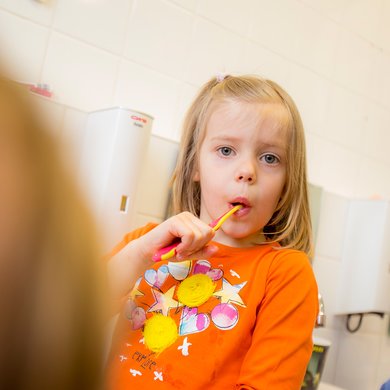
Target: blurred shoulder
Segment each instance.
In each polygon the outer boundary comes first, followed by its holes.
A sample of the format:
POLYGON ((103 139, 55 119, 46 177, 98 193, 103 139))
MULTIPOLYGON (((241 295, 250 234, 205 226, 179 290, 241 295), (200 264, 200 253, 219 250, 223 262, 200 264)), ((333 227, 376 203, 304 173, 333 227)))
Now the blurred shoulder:
POLYGON ((145 225, 134 230, 126 234, 123 238, 123 240, 126 244, 133 240, 138 238, 142 236, 150 231, 155 228, 158 224, 153 222, 150 222, 145 225))
POLYGON ((144 235, 153 229, 159 224, 151 222, 145 225, 125 234, 125 235, 122 239, 105 257, 105 258, 109 259, 119 252, 120 251, 130 242, 144 235))

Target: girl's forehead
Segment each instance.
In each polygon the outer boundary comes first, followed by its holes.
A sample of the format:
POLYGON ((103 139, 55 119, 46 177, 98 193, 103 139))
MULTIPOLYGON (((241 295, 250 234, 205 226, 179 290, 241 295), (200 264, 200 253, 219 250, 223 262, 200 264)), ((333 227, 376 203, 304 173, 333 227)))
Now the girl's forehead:
MULTIPOLYGON (((232 101, 223 101, 214 104, 210 109, 209 116, 206 125, 206 133, 218 131, 224 131, 229 128, 244 127, 266 128, 269 132, 282 137, 289 137, 292 122, 291 115, 285 106, 278 102, 254 102, 232 101)), ((206 136, 210 134, 203 134, 206 136)))

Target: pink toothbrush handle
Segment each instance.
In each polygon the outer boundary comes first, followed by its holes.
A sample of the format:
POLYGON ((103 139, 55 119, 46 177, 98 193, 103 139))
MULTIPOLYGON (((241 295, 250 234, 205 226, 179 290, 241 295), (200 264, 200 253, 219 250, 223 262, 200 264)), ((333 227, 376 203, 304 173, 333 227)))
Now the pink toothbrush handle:
POLYGON ((180 241, 174 243, 159 250, 153 255, 152 260, 155 262, 163 260, 166 260, 175 256, 176 254, 176 248, 180 243, 180 241))

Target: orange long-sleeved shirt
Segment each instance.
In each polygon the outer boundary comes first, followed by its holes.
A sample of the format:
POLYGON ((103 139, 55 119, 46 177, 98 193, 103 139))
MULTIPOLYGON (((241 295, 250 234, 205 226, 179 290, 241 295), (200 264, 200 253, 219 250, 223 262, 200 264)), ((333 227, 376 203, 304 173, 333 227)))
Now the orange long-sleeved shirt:
MULTIPOLYGON (((214 242, 220 249, 212 259, 180 263, 158 262, 139 279, 124 308, 118 324, 112 351, 108 364, 107 380, 109 389, 222 389, 299 390, 312 352, 312 333, 318 309, 317 285, 307 256, 300 251, 274 248, 268 244, 247 248, 232 248, 214 242), (157 314, 172 318, 177 331, 177 339, 160 353, 152 352, 146 345, 149 339, 143 334, 144 323, 157 314), (197 274, 208 275, 214 286, 206 301, 198 306, 189 304, 178 292, 179 286, 182 290, 189 289, 186 280, 197 274)), ((115 248, 114 253, 155 226, 150 224, 127 235, 122 243, 115 248)), ((158 326, 151 330, 156 333, 163 332, 158 326)))

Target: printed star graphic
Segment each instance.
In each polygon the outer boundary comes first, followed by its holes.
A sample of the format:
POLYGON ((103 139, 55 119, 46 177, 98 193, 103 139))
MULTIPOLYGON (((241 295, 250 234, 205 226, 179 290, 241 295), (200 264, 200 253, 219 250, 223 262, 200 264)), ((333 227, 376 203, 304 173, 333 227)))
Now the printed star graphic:
POLYGON ((130 296, 132 299, 133 300, 138 296, 143 296, 144 294, 138 288, 140 283, 142 279, 142 277, 139 277, 136 282, 130 294, 130 296))
POLYGON ((156 290, 152 289, 153 294, 155 299, 155 303, 149 308, 148 312, 152 312, 161 311, 163 315, 167 316, 170 309, 175 308, 182 306, 182 304, 174 299, 173 298, 174 291, 176 286, 172 286, 166 293, 162 293, 156 290))
POLYGON ((244 307, 246 307, 239 294, 239 291, 245 286, 247 282, 246 281, 242 283, 235 285, 230 284, 224 277, 223 280, 223 285, 221 290, 214 292, 213 296, 215 296, 221 298, 221 303, 227 303, 232 302, 244 307))

